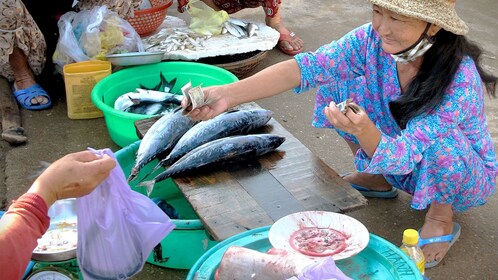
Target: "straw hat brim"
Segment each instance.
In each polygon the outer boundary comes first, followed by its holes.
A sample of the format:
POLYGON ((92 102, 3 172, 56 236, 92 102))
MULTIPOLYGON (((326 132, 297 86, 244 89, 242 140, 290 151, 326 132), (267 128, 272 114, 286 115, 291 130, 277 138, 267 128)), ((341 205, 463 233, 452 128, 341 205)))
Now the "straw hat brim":
POLYGON ((448 2, 450 1, 434 0, 409 0, 411 1, 403 0, 368 0, 373 4, 387 9, 398 14, 422 20, 436 25, 448 31, 458 35, 464 35, 468 33, 468 27, 464 21, 457 15, 454 4, 448 2))

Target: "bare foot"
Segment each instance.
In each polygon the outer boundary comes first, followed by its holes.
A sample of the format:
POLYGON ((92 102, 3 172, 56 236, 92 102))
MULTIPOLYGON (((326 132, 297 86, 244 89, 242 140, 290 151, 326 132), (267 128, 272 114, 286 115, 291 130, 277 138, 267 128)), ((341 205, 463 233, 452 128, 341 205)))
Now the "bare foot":
POLYGON ((343 179, 348 182, 374 191, 388 191, 393 187, 389 184, 387 182, 383 176, 379 174, 370 174, 364 173, 354 172, 344 176, 343 179))
MULTIPOLYGON (((450 205, 447 205, 432 203, 425 218, 425 222, 420 231, 420 238, 429 238, 451 234, 453 230, 453 213, 450 205)), ((427 262, 438 261, 442 260, 448 250, 449 246, 449 242, 436 243, 428 244, 422 247, 423 252, 427 262)))

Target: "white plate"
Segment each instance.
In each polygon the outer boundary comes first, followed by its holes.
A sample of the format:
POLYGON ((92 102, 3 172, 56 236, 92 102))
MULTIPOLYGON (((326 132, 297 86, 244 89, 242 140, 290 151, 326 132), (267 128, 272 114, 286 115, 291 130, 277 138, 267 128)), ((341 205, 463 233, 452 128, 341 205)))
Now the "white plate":
POLYGON ((139 65, 156 63, 161 62, 164 54, 165 53, 156 51, 154 52, 135 52, 119 54, 110 54, 105 56, 113 65, 120 66, 126 66, 139 65))
POLYGON ((271 227, 269 231, 269 240, 274 248, 296 252, 314 259, 327 256, 324 255, 319 257, 304 254, 291 246, 291 237, 295 232, 304 228, 311 228, 315 227, 321 229, 331 229, 343 234, 345 238, 345 246, 344 250, 331 254, 334 260, 339 260, 353 256, 360 252, 368 245, 369 239, 369 233, 366 227, 361 223, 355 219, 346 215, 331 212, 321 211, 306 211, 292 214, 284 217, 276 221, 271 227))

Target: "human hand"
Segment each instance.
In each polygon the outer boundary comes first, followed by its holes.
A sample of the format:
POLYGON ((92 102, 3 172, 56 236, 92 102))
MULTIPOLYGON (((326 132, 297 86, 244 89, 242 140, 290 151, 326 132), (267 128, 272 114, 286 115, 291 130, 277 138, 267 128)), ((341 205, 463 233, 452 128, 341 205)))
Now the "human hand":
POLYGON ((353 102, 350 105, 354 108, 346 107, 345 113, 341 112, 334 102, 330 102, 329 106, 325 107, 324 112, 325 115, 331 124, 336 128, 350 134, 354 135, 358 140, 361 146, 370 157, 373 155, 380 141, 381 133, 370 119, 365 110, 353 102))
POLYGON ((213 86, 209 87, 203 88, 204 97, 206 102, 203 106, 190 110, 192 108, 187 107, 186 99, 183 99, 181 104, 184 109, 189 113, 186 115, 194 120, 205 120, 210 119, 224 112, 230 108, 229 103, 223 92, 223 86, 213 86))
POLYGON ((35 193, 41 196, 46 201, 48 208, 57 200, 61 199, 79 197, 86 195, 93 191, 102 181, 108 177, 111 171, 116 165, 116 161, 107 155, 101 157, 90 151, 81 151, 83 152, 72 153, 65 156, 52 163, 36 180, 28 191, 28 193, 35 193))

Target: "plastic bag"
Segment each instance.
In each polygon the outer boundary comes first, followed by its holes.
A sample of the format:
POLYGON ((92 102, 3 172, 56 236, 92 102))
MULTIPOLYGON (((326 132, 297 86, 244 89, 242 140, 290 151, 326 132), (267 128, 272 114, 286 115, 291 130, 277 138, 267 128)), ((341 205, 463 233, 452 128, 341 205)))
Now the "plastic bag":
POLYGON ((222 28, 223 23, 229 19, 228 13, 224 10, 216 11, 210 7, 200 0, 190 0, 187 6, 187 12, 192 16, 191 21, 189 27, 197 33, 205 35, 217 35, 221 34, 222 28))
MULTIPOLYGON (((167 215, 148 197, 132 190, 127 183, 125 176, 118 164, 111 172, 108 178, 91 193, 76 200, 78 241, 77 248, 77 261, 84 279, 126 279, 141 271, 148 257, 156 245, 173 230, 175 226, 167 215)), ((100 156, 106 154, 114 158, 116 158, 110 149, 98 150, 90 149, 100 156)))
POLYGON ((335 262, 332 257, 328 257, 320 261, 307 266, 297 277, 295 276, 286 280, 314 280, 318 279, 325 280, 353 280, 347 276, 336 266, 335 262))
POLYGON ((77 13, 72 11, 68 12, 61 16, 58 22, 59 32, 59 37, 56 49, 53 55, 53 60, 60 71, 65 64, 98 59, 105 60, 105 55, 110 54, 144 51, 143 43, 140 37, 133 27, 125 20, 119 17, 118 14, 110 10, 105 6, 97 6, 90 10, 83 10, 77 13))

